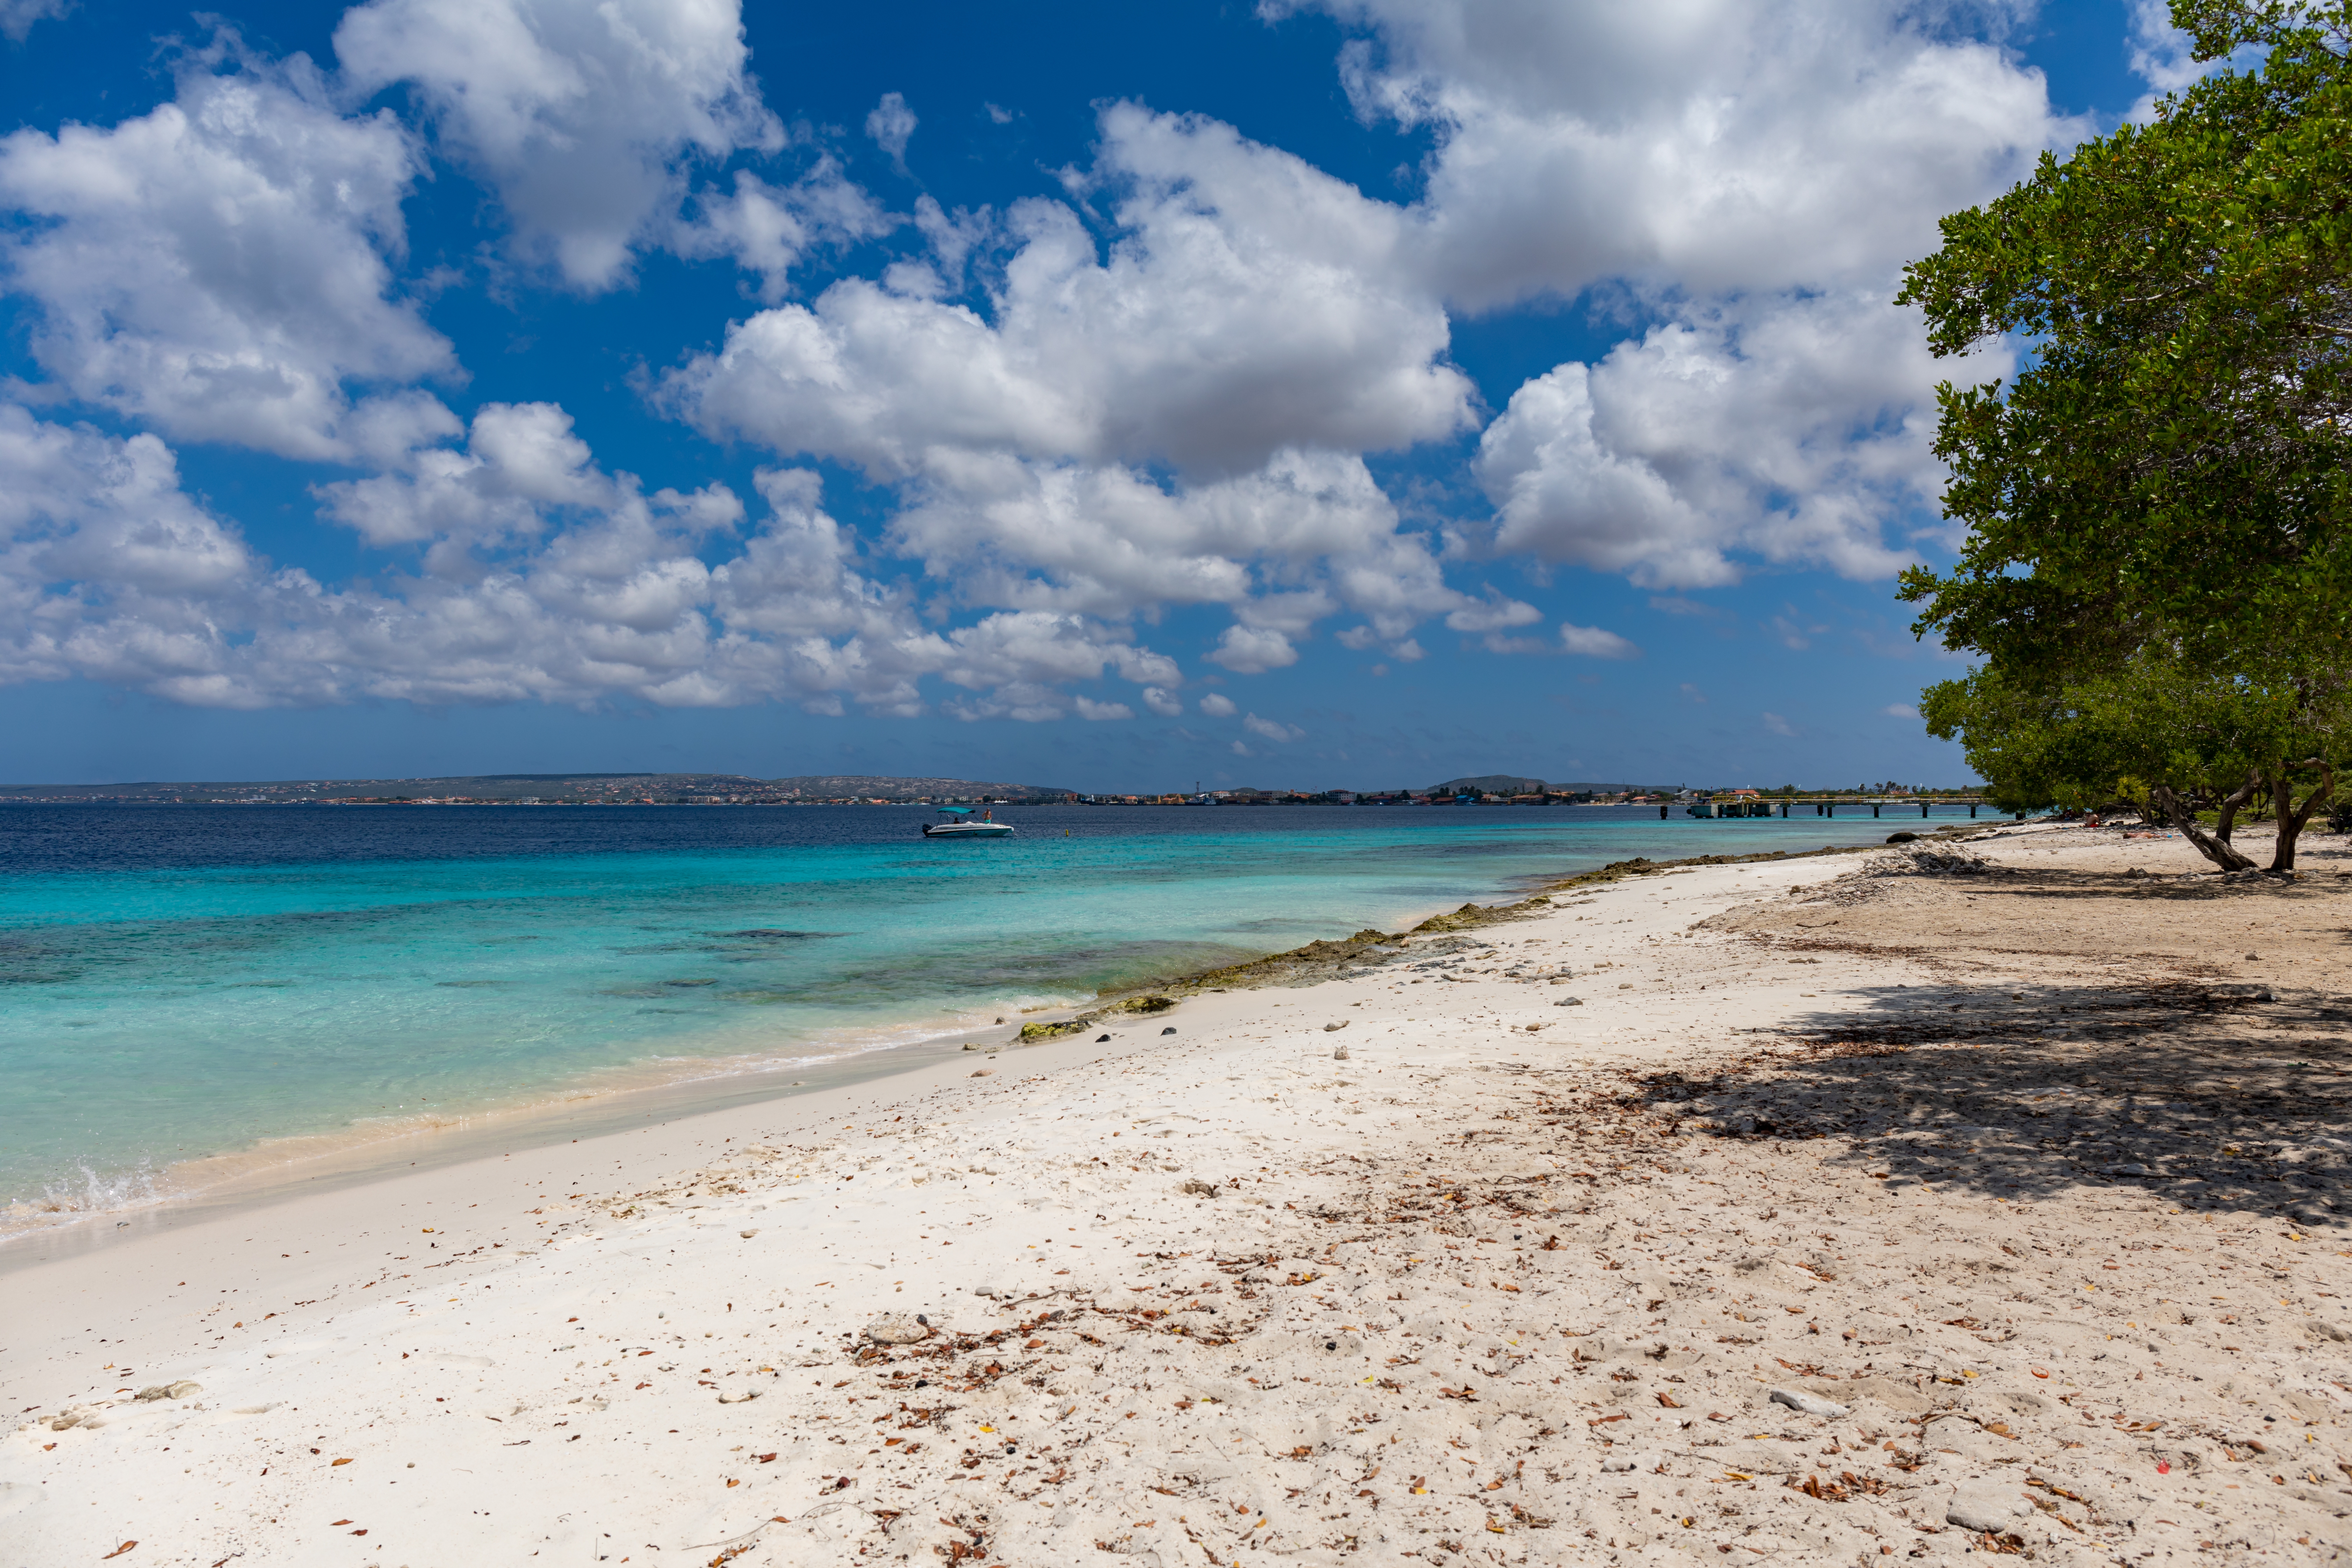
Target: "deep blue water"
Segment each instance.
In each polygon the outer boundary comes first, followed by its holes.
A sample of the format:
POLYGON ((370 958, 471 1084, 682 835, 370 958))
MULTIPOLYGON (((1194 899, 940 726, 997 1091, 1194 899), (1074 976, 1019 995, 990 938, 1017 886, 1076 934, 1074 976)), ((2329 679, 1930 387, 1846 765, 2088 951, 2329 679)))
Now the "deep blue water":
POLYGON ((0 817, 0 1226, 66 1204, 83 1210, 137 1201, 172 1163, 292 1137, 341 1135, 614 1086, 802 1061, 978 1026, 1018 1010, 1420 915, 1614 859, 1874 841, 1897 825, 1861 818, 1706 822, 1650 807, 997 807, 1019 837, 957 843, 919 838, 919 807, 319 807, 4 805, 0 817))

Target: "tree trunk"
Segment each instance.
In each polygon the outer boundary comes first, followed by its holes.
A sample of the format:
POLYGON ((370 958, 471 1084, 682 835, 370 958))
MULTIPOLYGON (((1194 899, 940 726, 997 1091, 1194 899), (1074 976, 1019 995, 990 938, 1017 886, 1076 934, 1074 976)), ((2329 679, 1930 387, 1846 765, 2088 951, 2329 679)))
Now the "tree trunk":
POLYGON ((2158 785, 2149 787, 2149 800, 2173 826, 2192 843, 2205 858, 2225 871, 2254 869, 2253 862, 2229 845, 2209 834, 2196 819, 2192 805, 2180 799, 2168 786, 2158 785))
POLYGON ((2225 844, 2231 842, 2236 813, 2258 794, 2264 781, 2264 775, 2260 771, 2251 771, 2242 785, 2220 802, 2214 836, 2225 844))
POLYGON ((2324 759, 2314 757, 2292 767, 2318 767, 2322 779, 2308 795, 2299 810, 2294 806, 2290 765, 2279 767, 2273 790, 2279 825, 2271 870, 2277 873, 2293 870, 2297 839, 2314 811, 2333 795, 2333 769, 2324 759))

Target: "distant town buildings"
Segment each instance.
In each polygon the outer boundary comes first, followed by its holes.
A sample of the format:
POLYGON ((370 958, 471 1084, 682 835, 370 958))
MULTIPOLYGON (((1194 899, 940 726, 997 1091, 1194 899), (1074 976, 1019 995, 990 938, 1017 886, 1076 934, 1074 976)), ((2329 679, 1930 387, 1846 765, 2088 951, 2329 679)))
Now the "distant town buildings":
POLYGON ((730 806, 830 805, 1034 805, 1235 806, 1333 805, 1355 806, 1696 805, 1715 802, 1759 816, 1764 804, 1982 798, 1982 785, 1866 784, 1849 790, 1802 790, 1792 784, 1768 791, 1746 785, 1709 788, 1588 783, 1559 784, 1506 774, 1462 778, 1426 787, 1361 790, 1239 787, 1158 793, 1092 794, 1046 786, 862 775, 798 777, 774 780, 709 774, 579 774, 241 783, 0 787, 0 804, 499 806, 662 805, 730 806))

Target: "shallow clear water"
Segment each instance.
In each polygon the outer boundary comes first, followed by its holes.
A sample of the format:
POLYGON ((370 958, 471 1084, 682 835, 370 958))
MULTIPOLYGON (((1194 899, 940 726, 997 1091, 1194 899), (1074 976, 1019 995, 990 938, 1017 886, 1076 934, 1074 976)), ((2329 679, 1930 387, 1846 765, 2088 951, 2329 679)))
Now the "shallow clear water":
POLYGON ((357 808, 5 806, 0 821, 0 1224, 68 1204, 83 1212, 137 1200, 172 1163, 294 1137, 336 1135, 606 1087, 805 1060, 980 1026, 1013 1011, 1422 915, 1616 859, 1873 841, 1899 825, 1862 818, 1705 822, 1640 808, 997 808, 1019 837, 960 843, 920 839, 919 808, 357 808))

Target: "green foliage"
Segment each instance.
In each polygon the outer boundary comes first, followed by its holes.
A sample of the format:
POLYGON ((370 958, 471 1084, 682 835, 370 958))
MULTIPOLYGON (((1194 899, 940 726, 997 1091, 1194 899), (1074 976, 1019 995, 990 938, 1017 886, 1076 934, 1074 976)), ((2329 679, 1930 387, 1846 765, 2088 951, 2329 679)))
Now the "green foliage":
POLYGON ((2179 667, 2139 659, 2113 674, 2062 687, 2012 682, 1992 667, 1931 688, 1923 695, 1923 714, 1931 735, 1962 741, 1969 759, 2004 811, 2034 810, 2054 805, 2086 809, 2122 799, 2146 805, 2152 782, 2200 803, 2219 801, 2243 788, 2252 774, 2270 778, 2293 774, 2308 757, 2336 754, 2351 731, 2340 686, 2315 696, 2313 688, 2288 683, 2269 687, 2189 674, 2179 667))
POLYGON ((2010 337, 2026 355, 2013 382, 1940 388, 1937 451, 1953 470, 1944 509, 1969 532, 1951 572, 1909 571, 1899 592, 1921 609, 1914 629, 1986 658, 1981 668, 1922 696, 1931 733, 1958 738, 2003 806, 2088 805, 2113 800, 2127 783, 2222 864, 2245 864, 2226 844, 2234 812, 2266 794, 2283 821, 2276 868, 2292 867, 2294 836, 2352 748, 2343 697, 2352 662, 2352 0, 2173 0, 2172 16, 2210 61, 2250 46, 2263 56, 2259 71, 2221 70, 2159 105, 2156 120, 2042 160, 2033 177, 1992 203, 1944 219, 1940 250, 1909 268, 1901 301, 1919 305, 1939 357, 2010 337), (2199 803, 2219 807, 2215 843, 2194 828, 2199 803), (2291 780, 2315 767, 2318 785, 2298 811, 2291 780))
POLYGON ((2175 0, 2174 15, 2210 59, 2247 43, 2268 50, 2259 73, 2221 72, 2162 104, 2156 121, 2083 145, 2064 163, 2046 154, 2033 177, 1992 204, 1944 219, 1942 249, 1911 268, 1902 300, 1923 307, 1936 353, 1948 356, 2007 333, 2024 339, 2030 359, 2012 384, 1941 388, 1937 450, 1954 472, 1945 509, 1971 532, 1951 574, 1907 573, 1901 596, 1923 606, 1916 629, 1997 659, 2012 682, 2057 684, 2151 650, 2205 670, 2235 676, 2352 657, 2352 5, 2175 0))

